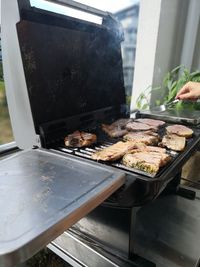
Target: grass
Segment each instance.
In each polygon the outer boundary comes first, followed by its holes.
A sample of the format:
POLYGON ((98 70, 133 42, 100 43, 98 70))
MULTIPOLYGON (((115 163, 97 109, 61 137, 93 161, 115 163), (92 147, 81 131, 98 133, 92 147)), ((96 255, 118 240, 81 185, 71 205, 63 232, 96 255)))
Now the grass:
POLYGON ((2 81, 0 81, 0 145, 3 144, 13 141, 13 137, 12 130, 10 122, 9 114, 6 101, 5 93, 5 89, 4 82, 2 81))

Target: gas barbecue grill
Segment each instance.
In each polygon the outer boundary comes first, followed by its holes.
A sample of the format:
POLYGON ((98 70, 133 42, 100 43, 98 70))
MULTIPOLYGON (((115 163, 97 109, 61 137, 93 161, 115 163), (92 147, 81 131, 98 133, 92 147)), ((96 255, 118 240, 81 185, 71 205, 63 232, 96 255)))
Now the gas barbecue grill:
MULTIPOLYGON (((136 209, 158 197, 166 187, 171 188, 176 191, 179 184, 180 172, 183 165, 196 149, 200 141, 200 130, 197 125, 193 126, 194 133, 183 152, 174 154, 171 162, 153 177, 146 173, 124 167, 120 162, 106 164, 90 160, 91 152, 110 145, 117 141, 105 136, 100 129, 101 123, 110 123, 119 118, 130 116, 125 100, 121 52, 121 43, 123 36, 117 21, 108 13, 86 8, 88 12, 102 16, 102 25, 92 23, 31 7, 28 0, 18 0, 18 4, 10 1, 2 3, 5 15, 2 23, 4 68, 9 109, 16 141, 20 148, 28 149, 7 160, 2 162, 2 174, 7 177, 3 184, 7 190, 14 186, 22 193, 22 197, 8 211, 8 215, 0 220, 3 224, 2 229, 7 225, 16 233, 0 240, 0 262, 6 266, 25 260, 51 241, 79 220, 84 218, 48 246, 59 255, 65 250, 65 259, 77 266, 82 266, 80 261, 85 261, 86 266, 145 266, 155 265, 135 255, 134 250, 133 234, 136 209), (76 130, 95 132, 98 136, 98 143, 90 148, 67 148, 63 146, 64 136, 76 130), (81 258, 90 251, 95 253, 94 259, 88 260, 81 258), (82 243, 89 244, 93 249, 83 248, 83 255, 77 245, 82 243), (21 211, 22 218, 18 220, 18 215, 14 213, 13 209, 21 211), (28 219, 34 214, 33 223, 28 219), (19 226, 24 222, 24 230, 19 226), (39 226, 35 226, 38 218, 39 226), (99 263, 95 262, 98 258, 99 263)), ((77 5, 64 0, 59 1, 77 9, 77 5)), ((85 10, 84 5, 78 5, 79 9, 85 10)), ((144 117, 144 114, 137 113, 136 117, 144 117)))

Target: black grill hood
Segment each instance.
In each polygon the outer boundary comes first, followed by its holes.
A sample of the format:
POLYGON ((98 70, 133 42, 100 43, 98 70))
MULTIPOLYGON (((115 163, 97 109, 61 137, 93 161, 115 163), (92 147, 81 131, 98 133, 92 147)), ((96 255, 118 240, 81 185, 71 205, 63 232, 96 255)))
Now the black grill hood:
POLYGON ((23 64, 29 97, 36 133, 38 133, 41 125, 71 118, 73 116, 93 113, 94 111, 108 108, 112 108, 120 112, 125 103, 125 93, 123 75, 121 52, 121 45, 122 37, 115 21, 112 17, 104 18, 102 25, 95 24, 64 16, 34 8, 21 10, 21 20, 17 25, 17 29, 23 64))

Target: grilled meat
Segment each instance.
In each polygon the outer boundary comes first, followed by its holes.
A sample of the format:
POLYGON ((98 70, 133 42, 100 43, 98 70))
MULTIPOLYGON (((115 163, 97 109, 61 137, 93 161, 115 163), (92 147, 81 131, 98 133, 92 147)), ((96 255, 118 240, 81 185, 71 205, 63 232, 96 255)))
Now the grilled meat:
POLYGON ((123 129, 127 124, 128 123, 132 121, 132 119, 130 118, 123 118, 119 119, 111 124, 111 126, 115 127, 119 127, 123 129))
POLYGON ((158 144, 159 140, 159 135, 156 133, 149 131, 139 131, 137 132, 130 132, 123 137, 124 140, 127 141, 132 141, 140 143, 143 143, 147 145, 154 145, 158 144))
POLYGON ((144 171, 151 174, 155 174, 159 171, 160 167, 165 166, 171 159, 171 157, 167 154, 166 153, 143 151, 144 152, 129 153, 124 155, 122 161, 125 166, 133 168, 144 171))
POLYGON ((102 130, 107 133, 110 137, 114 138, 123 136, 128 132, 125 128, 127 124, 128 123, 132 121, 132 119, 128 118, 124 118, 120 119, 116 121, 109 125, 105 124, 102 124, 102 130))
POLYGON ((120 127, 110 125, 102 124, 102 130, 107 133, 110 137, 114 138, 123 136, 129 132, 125 129, 121 129, 120 127))
POLYGON ((159 147, 155 146, 140 145, 138 148, 135 148, 130 151, 130 153, 145 152, 153 152, 162 153, 166 153, 166 149, 164 148, 159 147))
POLYGON ((84 132, 76 131, 74 133, 70 134, 66 137, 65 136, 64 142, 66 146, 71 147, 81 147, 90 146, 97 141, 97 136, 94 134, 84 132))
POLYGON ((164 121, 152 119, 144 118, 138 118, 140 119, 136 119, 135 121, 140 122, 146 124, 150 126, 158 127, 164 125, 165 123, 164 121))
POLYGON ((135 144, 135 143, 130 141, 126 142, 122 142, 120 141, 115 144, 108 147, 102 150, 98 151, 93 154, 92 154, 91 158, 95 160, 110 161, 114 161, 119 159, 126 153, 134 148, 138 148, 139 146, 139 144, 135 144))
POLYGON ((148 125, 144 123, 133 121, 135 122, 130 122, 126 125, 126 129, 129 131, 149 131, 147 130, 157 131, 157 127, 148 125))
POLYGON ((193 134, 193 130, 183 125, 180 125, 176 124, 174 125, 173 125, 166 127, 166 130, 168 134, 176 134, 176 135, 188 138, 192 136, 193 134))
POLYGON ((175 151, 183 151, 185 147, 186 143, 186 138, 182 136, 179 136, 175 134, 169 134, 164 136, 161 143, 160 144, 161 146, 166 147, 175 151))

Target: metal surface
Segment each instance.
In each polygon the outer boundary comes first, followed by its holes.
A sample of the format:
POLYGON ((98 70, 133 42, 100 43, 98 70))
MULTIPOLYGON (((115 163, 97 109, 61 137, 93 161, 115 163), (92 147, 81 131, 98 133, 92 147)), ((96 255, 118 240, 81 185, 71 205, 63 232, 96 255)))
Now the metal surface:
MULTIPOLYGON (((196 191, 197 195, 196 200, 191 200, 174 195, 166 195, 161 197, 155 201, 141 208, 137 213, 137 219, 134 228, 135 236, 134 234, 135 245, 134 247, 137 254, 146 258, 150 261, 155 263, 157 267, 199 267, 200 257, 200 191, 196 191)), ((101 227, 94 226, 94 231, 88 233, 88 239, 83 234, 80 238, 69 231, 66 232, 57 239, 52 242, 48 247, 74 266, 86 266, 90 267, 97 266, 115 266, 118 258, 124 259, 123 255, 118 253, 120 251, 110 247, 110 256, 115 254, 115 257, 111 257, 113 265, 104 265, 106 259, 101 257, 105 255, 109 256, 109 252, 106 253, 106 248, 103 234, 101 240, 97 239, 95 229, 99 230, 104 227, 101 227), (93 263, 96 259, 96 265, 93 263)), ((109 234, 110 242, 115 243, 115 235, 109 234)), ((137 266, 149 266, 144 264, 140 265, 136 265, 137 266)), ((99 222, 103 219, 100 215, 99 222)), ((126 266, 134 266, 134 265, 124 265, 126 266)), ((116 266, 124 266, 123 264, 116 266)))
POLYGON ((65 6, 73 8, 79 10, 95 15, 103 17, 105 17, 109 15, 109 13, 95 8, 91 7, 75 1, 69 0, 44 0, 46 1, 55 3, 65 6))
POLYGON ((160 198, 153 202, 141 208, 138 213, 135 231, 136 234, 135 239, 135 249, 137 253, 156 263, 156 266, 161 267, 195 267, 199 261, 200 257, 200 197, 200 191, 197 191, 197 196, 195 200, 191 200, 174 195, 170 195, 160 198))
POLYGON ((10 117, 15 141, 19 147, 27 148, 31 148, 35 145, 40 146, 39 140, 35 132, 34 125, 29 102, 28 95, 24 73, 22 61, 16 27, 16 23, 20 20, 20 18, 17 1, 2 1, 1 4, 2 19, 1 22, 1 29, 2 37, 1 35, 3 64, 6 93, 10 117))
POLYGON ((200 111, 198 110, 193 111, 185 109, 183 110, 168 109, 170 110, 168 110, 161 112, 150 110, 152 111, 140 111, 138 114, 139 117, 143 117, 150 118, 159 119, 171 122, 178 123, 182 123, 187 124, 196 125, 200 124, 200 111))
MULTIPOLYGON (((72 118, 81 114, 93 121, 93 112, 107 108, 111 106, 118 107, 125 103, 125 99, 120 40, 105 28, 96 27, 85 22, 78 22, 69 18, 61 19, 53 25, 48 24, 49 19, 57 19, 51 16, 48 19, 40 14, 39 16, 42 21, 37 21, 21 20, 17 25, 18 35, 29 97, 36 132, 41 135, 40 127, 47 123, 56 123, 50 128, 53 132, 59 129, 66 133, 80 128, 83 121, 77 121, 76 129, 72 129, 73 125, 65 123, 62 119, 72 118), (115 95, 112 94, 115 87, 115 95), (61 20, 63 24, 60 26, 61 20), (98 69, 96 64, 98 61, 98 69)), ((34 20, 38 19, 38 13, 33 13, 34 20)))
POLYGON ((168 108, 177 103, 181 100, 178 99, 176 99, 168 103, 158 106, 151 108, 151 111, 162 112, 167 110, 168 108))
POLYGON ((17 150, 19 150, 18 147, 17 147, 15 142, 11 142, 6 144, 1 144, 0 147, 0 157, 5 155, 6 154, 11 154, 17 150))
POLYGON ((113 250, 107 251, 101 243, 96 242, 92 239, 88 238, 85 240, 80 236, 73 233, 73 234, 68 231, 62 234, 59 238, 55 240, 50 244, 48 246, 51 250, 61 257, 70 264, 75 267, 87 266, 88 267, 131 267, 155 267, 155 264, 149 261, 136 256, 134 260, 131 260, 127 258, 123 257, 113 250))
POLYGON ((131 238, 132 240, 131 232, 134 227, 135 212, 136 208, 128 208, 116 207, 101 205, 94 210, 86 216, 73 226, 72 230, 79 232, 83 235, 91 237, 99 243, 101 243, 109 250, 115 251, 115 255, 120 255, 127 258, 129 257, 130 252, 131 238))
POLYGON ((110 170, 90 163, 69 157, 64 157, 45 151, 37 149, 35 150, 18 153, 14 156, 1 161, 0 168, 0 195, 1 199, 0 204, 0 265, 5 267, 14 265, 30 257, 59 235, 77 221, 101 203, 124 183, 124 175, 118 172, 114 172, 110 170))

